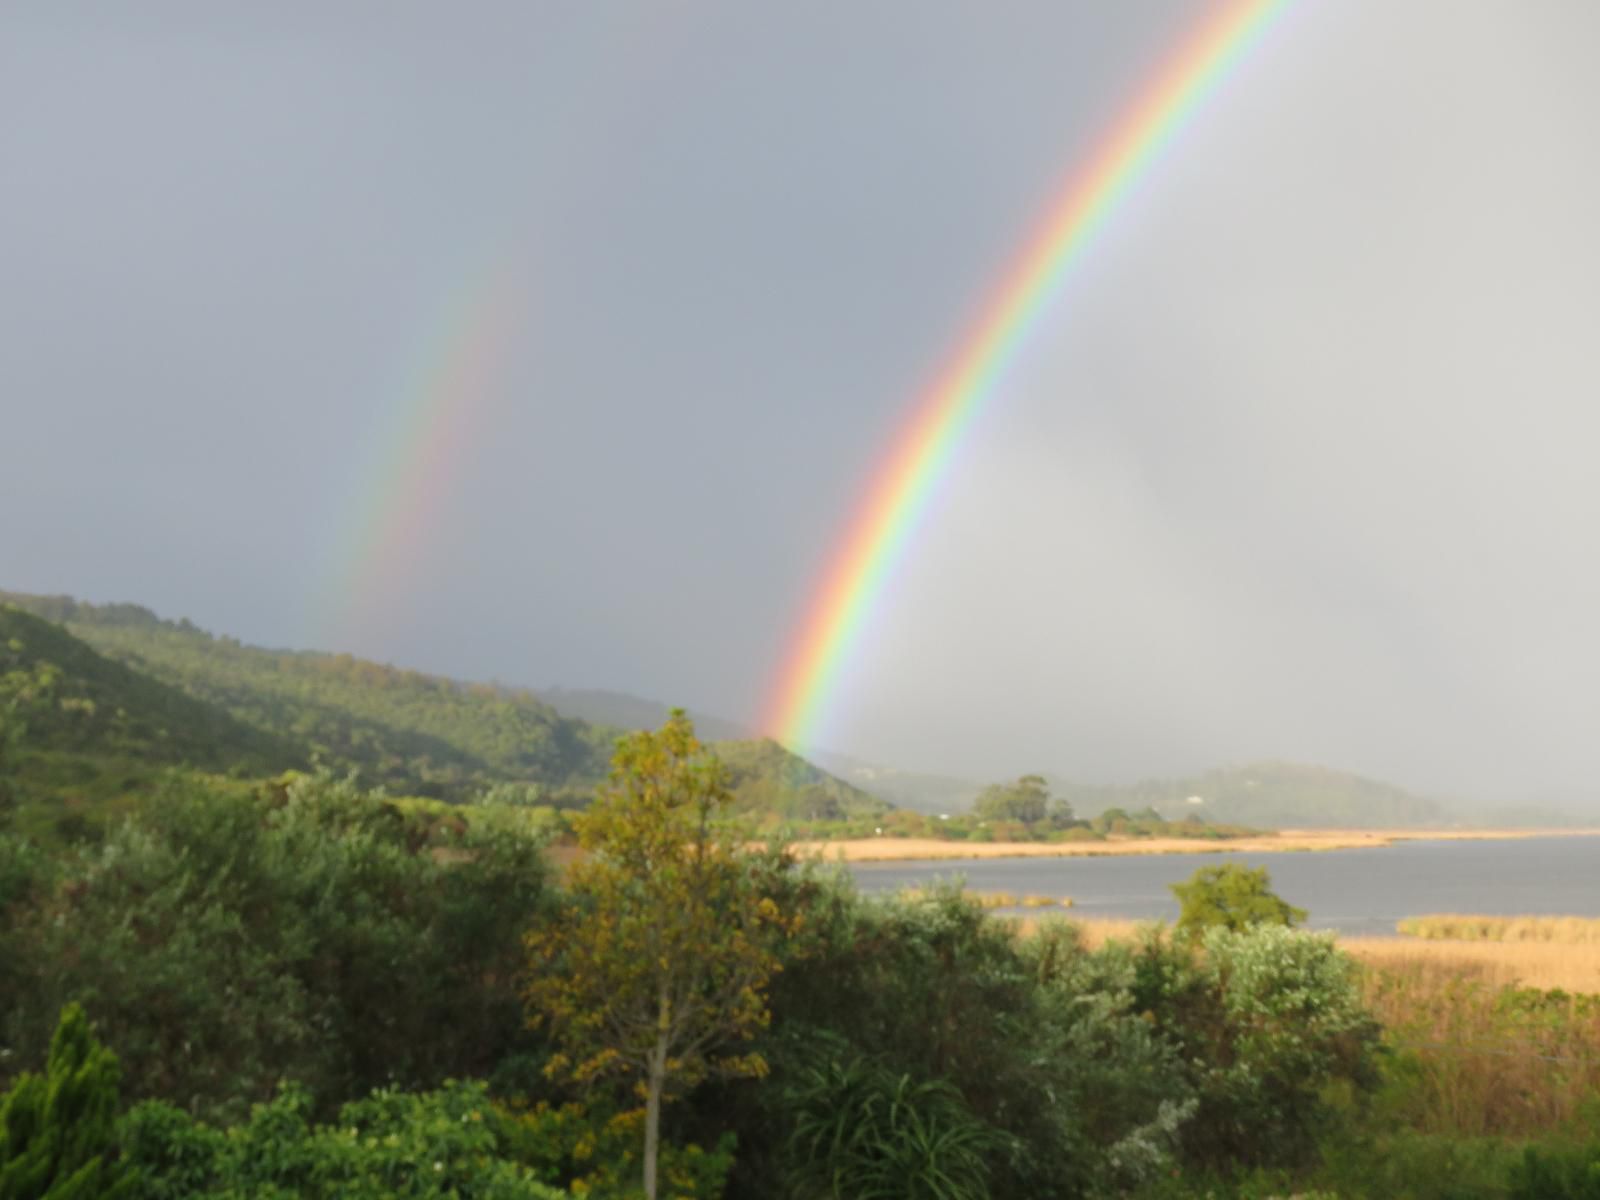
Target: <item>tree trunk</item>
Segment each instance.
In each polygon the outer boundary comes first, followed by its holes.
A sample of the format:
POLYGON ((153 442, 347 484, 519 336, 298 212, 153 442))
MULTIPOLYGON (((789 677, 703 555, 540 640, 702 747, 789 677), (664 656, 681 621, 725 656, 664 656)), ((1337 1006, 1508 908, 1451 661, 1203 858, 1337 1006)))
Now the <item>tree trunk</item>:
POLYGON ((657 1175, 661 1105, 664 1086, 666 1051, 665 1038, 660 1038, 650 1057, 648 1068, 643 1165, 644 1177, 644 1193, 647 1200, 657 1200, 657 1175))

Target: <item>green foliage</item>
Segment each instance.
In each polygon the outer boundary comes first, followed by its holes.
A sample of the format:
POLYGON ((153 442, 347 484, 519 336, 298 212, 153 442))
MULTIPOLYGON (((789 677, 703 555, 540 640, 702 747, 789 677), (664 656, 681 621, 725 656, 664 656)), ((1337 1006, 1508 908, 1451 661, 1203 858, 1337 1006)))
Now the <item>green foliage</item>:
POLYGON ((1317 1140, 1336 1119, 1327 1094, 1339 1086, 1364 1094, 1376 1086, 1377 1027, 1361 1001, 1354 963, 1337 949, 1331 936, 1300 933, 1278 925, 1261 925, 1239 931, 1211 928, 1200 943, 1170 942, 1153 930, 1132 954, 1134 1000, 1172 1043, 1185 1077, 1184 1091, 1198 1103, 1181 1136, 1186 1160, 1201 1166, 1301 1164, 1313 1156, 1317 1140))
POLYGON ((555 789, 584 788, 600 778, 615 734, 564 718, 528 692, 458 682, 339 655, 265 650, 207 634, 186 621, 169 622, 133 605, 94 606, 63 598, 0 593, 0 598, 61 623, 102 654, 185 693, 254 731, 255 737, 342 770, 359 768, 364 778, 408 793, 462 800, 496 782, 537 782, 555 789))
MULTIPOLYGON (((1050 813, 1051 806, 1049 790, 1044 779, 1036 775, 1024 775, 1014 783, 993 785, 981 792, 974 803, 974 811, 980 819, 991 821, 1014 821, 1029 825, 1041 824, 1050 813)), ((1063 813, 1066 820, 1071 821, 1071 811, 1069 806, 1063 813)))
POLYGON ((124 1159, 138 1175, 137 1200, 288 1200, 289 1196, 313 1200, 381 1200, 394 1197, 434 1200, 561 1200, 566 1194, 543 1183, 509 1156, 511 1124, 489 1101, 481 1084, 449 1084, 438 1092, 420 1095, 380 1089, 366 1099, 344 1105, 331 1125, 313 1124, 310 1096, 300 1087, 287 1086, 271 1101, 254 1107, 246 1124, 223 1131, 212 1129, 170 1105, 152 1101, 133 1108, 121 1128, 124 1159))
MULTIPOLYGON (((67 685, 44 747, 72 760, 38 765, 43 791, 71 794, 83 786, 72 775, 91 751, 99 765, 90 789, 99 800, 124 779, 149 792, 148 764, 185 764, 255 777, 316 761, 403 793, 459 801, 580 807, 604 776, 618 730, 561 715, 532 691, 454 681, 340 655, 268 650, 209 635, 186 621, 171 622, 135 605, 96 606, 71 600, 0 592, 0 738, 4 732, 7 621, 23 630, 67 685)), ((880 819, 886 803, 818 769, 769 740, 730 742, 721 748, 736 809, 797 820, 880 819)), ((0 740, 0 781, 4 780, 4 743, 0 740)))
POLYGON ((740 1095, 730 1085, 700 1103, 735 1120, 741 1151, 732 1186, 735 1196, 762 1196, 772 1181, 806 1174, 785 1134, 799 1119, 791 1100, 804 1095, 819 1063, 869 1060, 892 1078, 949 1085, 975 1121, 996 1134, 980 1146, 991 1193, 997 1196, 1075 1196, 1141 1179, 1169 1161, 1187 1086, 1172 1049, 1133 1002, 1127 963, 1088 953, 1060 931, 1024 941, 949 886, 901 898, 863 898, 843 880, 801 873, 790 880, 785 906, 803 915, 801 930, 787 949, 788 967, 773 985, 773 1026, 757 1045, 772 1067, 769 1081, 740 1095))
MULTIPOLYGON (((543 1180, 560 1182, 587 1200, 633 1200, 638 1195, 644 1113, 636 1107, 620 1109, 599 1095, 587 1103, 538 1104, 514 1117, 516 1158, 532 1167, 543 1180)), ((660 1149, 659 1177, 663 1193, 672 1200, 720 1200, 733 1165, 736 1137, 724 1131, 709 1150, 692 1141, 663 1144, 660 1149)))
POLYGON ((843 1062, 830 1060, 804 1073, 791 1087, 785 1101, 795 1116, 788 1149, 797 1167, 796 1190, 831 1200, 988 1200, 989 1156, 1004 1147, 1006 1139, 974 1117, 957 1089, 945 1081, 918 1081, 860 1057, 843 1062))
POLYGON ((1310 1174, 1317 1186, 1344 1200, 1390 1200, 1399 1196, 1411 1200, 1486 1200, 1507 1197, 1510 1178, 1522 1156, 1522 1149, 1510 1140, 1427 1136, 1391 1125, 1376 1129, 1376 1134, 1349 1131, 1323 1141, 1321 1161, 1310 1174))
POLYGON ((468 822, 403 811, 385 798, 326 775, 295 778, 254 799, 185 788, 164 796, 143 817, 65 862, 60 886, 13 910, 6 935, 19 987, 0 995, 0 1041, 24 1052, 43 1043, 44 1022, 67 1000, 82 999, 99 1015, 101 1029, 119 1049, 132 1095, 176 1098, 206 1115, 238 1116, 249 1101, 268 1098, 281 1078, 302 1079, 334 1103, 387 1083, 426 1088, 451 1075, 486 1074, 526 1040, 517 985, 523 931, 547 903, 544 837, 511 812, 468 822))
POLYGON ((97 1042, 81 1006, 70 1005, 63 1011, 52 1039, 44 1075, 24 1073, 0 1101, 0 1200, 96 1200, 127 1195, 128 1182, 112 1159, 119 1076, 116 1056, 97 1042))
POLYGON ((551 1062, 551 1072, 587 1082, 616 1071, 637 1082, 646 1104, 643 1172, 646 1196, 656 1197, 656 1159, 661 1105, 672 1085, 692 1084, 714 1071, 760 1076, 766 1063, 742 1047, 768 1020, 765 986, 780 965, 773 946, 790 927, 760 879, 768 868, 782 868, 747 850, 741 831, 716 824, 730 801, 724 766, 702 749, 686 716, 678 710, 660 732, 628 735, 617 746, 610 785, 575 823, 586 854, 568 875, 569 902, 559 916, 528 933, 532 975, 526 995, 535 1022, 548 1021, 564 1051, 551 1062))
POLYGON ((1269 874, 1266 868, 1247 868, 1235 863, 1201 868, 1186 882, 1170 885, 1180 904, 1179 932, 1197 935, 1214 928, 1236 931, 1259 925, 1295 926, 1305 920, 1307 912, 1285 902, 1271 891, 1269 874))
POLYGON ((0 603, 0 748, 16 722, 24 723, 28 748, 128 758, 169 765, 185 764, 221 772, 240 765, 257 774, 297 765, 300 759, 290 744, 244 725, 218 708, 106 657, 58 625, 11 606, 0 603))
POLYGON ((1510 1200, 1600 1200, 1600 1144, 1569 1148, 1527 1148, 1521 1161, 1514 1165, 1510 1177, 1510 1200))

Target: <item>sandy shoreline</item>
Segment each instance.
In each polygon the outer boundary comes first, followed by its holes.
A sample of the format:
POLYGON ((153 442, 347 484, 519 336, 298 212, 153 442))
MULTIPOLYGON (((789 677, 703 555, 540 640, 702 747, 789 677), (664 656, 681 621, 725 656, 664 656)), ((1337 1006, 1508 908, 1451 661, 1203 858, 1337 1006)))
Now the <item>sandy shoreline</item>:
POLYGON ((1380 847, 1407 840, 1506 840, 1554 836, 1600 836, 1600 829, 1392 830, 1288 829, 1260 836, 1221 840, 1168 838, 1119 839, 1060 843, 981 843, 919 838, 880 837, 831 841, 799 841, 792 846, 800 857, 850 863, 1111 856, 1120 855, 1212 854, 1227 852, 1318 851, 1380 847))

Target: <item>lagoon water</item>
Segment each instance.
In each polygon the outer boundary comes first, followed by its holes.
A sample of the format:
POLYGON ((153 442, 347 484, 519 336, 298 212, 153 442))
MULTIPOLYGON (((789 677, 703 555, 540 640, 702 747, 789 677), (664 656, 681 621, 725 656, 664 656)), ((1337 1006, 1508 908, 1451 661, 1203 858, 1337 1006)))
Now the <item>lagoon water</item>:
POLYGON ((1367 936, 1393 934, 1399 918, 1430 913, 1524 914, 1600 916, 1600 836, 1555 836, 1499 841, 1411 841, 1373 849, 1301 852, 1041 858, 854 864, 850 869, 863 891, 879 891, 963 876, 970 889, 1073 898, 1072 915, 1087 918, 1177 919, 1178 907, 1167 885, 1186 879, 1201 867, 1229 862, 1269 868, 1274 892, 1309 912, 1308 926, 1367 936))

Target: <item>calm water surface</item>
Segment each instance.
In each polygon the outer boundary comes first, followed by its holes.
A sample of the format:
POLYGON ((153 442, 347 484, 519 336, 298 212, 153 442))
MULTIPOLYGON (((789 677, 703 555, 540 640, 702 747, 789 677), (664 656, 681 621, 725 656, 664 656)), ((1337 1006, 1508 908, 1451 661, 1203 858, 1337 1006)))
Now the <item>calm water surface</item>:
POLYGON ((1449 912, 1509 915, 1544 914, 1600 916, 1600 837, 1574 836, 1498 841, 1412 841, 1381 848, 1333 851, 912 862, 855 865, 851 870, 863 891, 880 891, 960 876, 975 890, 1073 897, 1075 916, 1175 920, 1179 909, 1167 885, 1187 879, 1197 868, 1229 862, 1268 867, 1276 893, 1309 912, 1309 926, 1365 935, 1393 934, 1395 922, 1405 916, 1449 912))

